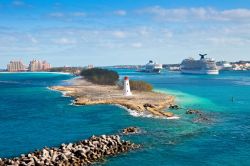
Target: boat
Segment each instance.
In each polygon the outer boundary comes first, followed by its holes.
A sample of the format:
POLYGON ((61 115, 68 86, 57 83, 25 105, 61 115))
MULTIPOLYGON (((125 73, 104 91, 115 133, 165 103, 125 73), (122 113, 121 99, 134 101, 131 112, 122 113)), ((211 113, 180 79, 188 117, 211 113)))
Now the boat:
POLYGON ((206 58, 204 57, 208 54, 198 54, 200 55, 200 59, 198 60, 192 59, 194 58, 184 59, 182 62, 180 67, 181 71, 181 73, 188 74, 211 74, 215 75, 219 74, 219 71, 216 65, 216 61, 210 58, 206 58))
POLYGON ((160 73, 162 69, 162 64, 160 64, 156 63, 151 60, 145 65, 145 67, 141 70, 139 71, 141 72, 156 73, 160 73))

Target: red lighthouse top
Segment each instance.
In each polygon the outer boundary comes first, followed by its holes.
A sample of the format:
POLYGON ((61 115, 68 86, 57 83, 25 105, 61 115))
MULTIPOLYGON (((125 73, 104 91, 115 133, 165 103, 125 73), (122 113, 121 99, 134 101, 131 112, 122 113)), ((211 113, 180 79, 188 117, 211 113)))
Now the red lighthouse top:
POLYGON ((128 80, 130 79, 126 76, 125 75, 124 80, 128 80))

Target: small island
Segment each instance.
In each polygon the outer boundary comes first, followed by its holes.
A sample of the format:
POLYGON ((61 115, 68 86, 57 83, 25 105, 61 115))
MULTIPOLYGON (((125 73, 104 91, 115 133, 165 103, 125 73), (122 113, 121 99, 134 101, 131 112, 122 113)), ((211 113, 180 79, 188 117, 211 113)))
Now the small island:
POLYGON ((128 109, 136 111, 140 113, 150 114, 157 117, 166 118, 174 117, 173 113, 165 111, 169 107, 174 104, 174 97, 169 95, 157 92, 152 91, 152 86, 146 82, 140 81, 131 80, 131 85, 132 95, 126 96, 123 90, 123 84, 119 80, 119 75, 114 71, 103 69, 94 68, 92 69, 88 69, 82 70, 81 74, 82 78, 72 79, 72 85, 68 86, 55 86, 51 87, 51 89, 60 91, 64 92, 66 96, 74 97, 74 105, 82 105, 105 104, 113 104, 122 106, 128 109))

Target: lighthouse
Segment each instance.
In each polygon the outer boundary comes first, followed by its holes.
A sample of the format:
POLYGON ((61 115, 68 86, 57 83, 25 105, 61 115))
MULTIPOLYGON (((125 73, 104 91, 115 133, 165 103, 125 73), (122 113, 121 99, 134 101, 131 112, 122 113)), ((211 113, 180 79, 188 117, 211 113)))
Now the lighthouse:
POLYGON ((124 77, 124 95, 127 96, 131 96, 132 94, 130 90, 129 78, 127 77, 128 76, 124 77))

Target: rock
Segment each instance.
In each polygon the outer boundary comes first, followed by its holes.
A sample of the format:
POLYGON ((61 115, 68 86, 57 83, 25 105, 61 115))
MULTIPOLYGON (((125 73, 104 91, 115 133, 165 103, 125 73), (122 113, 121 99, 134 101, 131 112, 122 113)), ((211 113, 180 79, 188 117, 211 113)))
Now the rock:
POLYGON ((103 139, 106 139, 106 135, 101 135, 102 140, 103 139))
POLYGON ((72 149, 73 144, 71 143, 70 143, 65 147, 68 149, 72 149))
POLYGON ((151 104, 147 103, 143 105, 146 109, 146 107, 154 108, 155 106, 151 104))
POLYGON ((135 127, 129 127, 124 129, 123 128, 122 133, 127 135, 130 134, 137 134, 141 132, 141 130, 139 128, 135 127))
POLYGON ((189 109, 191 110, 187 110, 186 113, 187 114, 201 114, 201 111, 197 110, 195 110, 189 109))
POLYGON ((177 105, 171 105, 170 104, 169 109, 179 109, 181 108, 177 105))
POLYGON ((171 112, 162 112, 165 116, 169 117, 173 117, 175 115, 171 112))
MULTIPOLYGON (((40 151, 38 150, 33 153, 30 153, 26 155, 22 155, 18 158, 8 159, 0 159, 0 166, 5 165, 22 165, 26 166, 37 165, 63 165, 61 166, 68 165, 89 165, 94 162, 99 161, 105 157, 116 155, 120 153, 135 149, 141 147, 128 141, 121 140, 119 135, 113 135, 109 136, 103 135, 99 137, 93 136, 86 140, 80 141, 76 143, 63 144, 58 148, 44 148, 40 151)), ((134 128, 126 129, 130 132, 137 132, 138 128, 134 128)))

